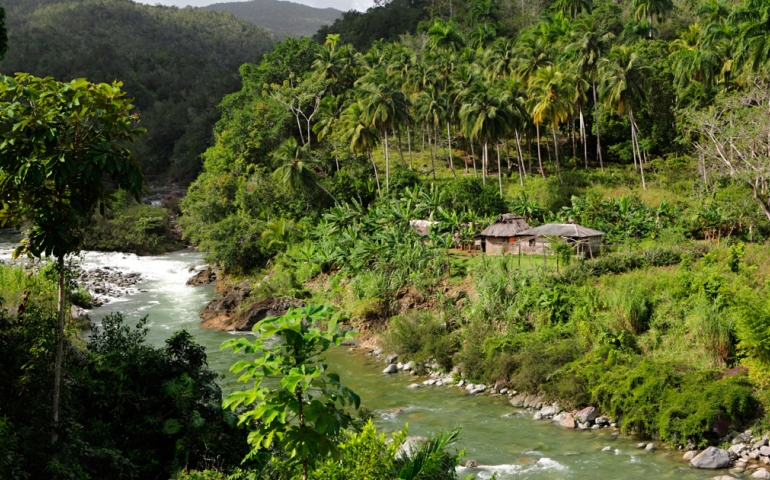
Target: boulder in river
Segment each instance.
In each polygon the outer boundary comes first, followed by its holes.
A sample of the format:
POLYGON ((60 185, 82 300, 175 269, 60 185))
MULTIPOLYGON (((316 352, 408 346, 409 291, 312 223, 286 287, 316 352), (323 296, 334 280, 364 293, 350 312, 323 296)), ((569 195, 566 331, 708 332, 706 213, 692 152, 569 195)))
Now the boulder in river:
POLYGON ((729 451, 711 446, 693 458, 690 462, 690 466, 695 468, 710 469, 714 469, 727 468, 730 464, 731 460, 729 451))
POLYGON ((195 286, 201 285, 210 284, 216 281, 218 277, 217 271, 210 266, 206 265, 202 269, 198 271, 191 277, 187 280, 186 285, 190 285, 195 286))
POLYGON ((559 425, 566 428, 576 428, 576 423, 574 417, 570 414, 565 414, 561 419, 559 422, 559 425))
POLYGON ((685 453, 682 458, 683 460, 688 461, 692 460, 698 453, 698 452, 694 450, 690 450, 685 453))
POLYGON ((405 457, 409 458, 417 452, 423 443, 427 442, 427 438, 422 436, 409 436, 404 439, 404 441, 397 451, 395 455, 395 459, 401 459, 405 457))
POLYGON ((396 365, 392 364, 389 364, 383 371, 383 373, 388 374, 398 373, 398 369, 396 365))
POLYGON ((592 422, 597 416, 597 412, 595 407, 589 406, 576 413, 576 417, 579 422, 583 423, 592 422))
POLYGON ((764 468, 758 468, 751 476, 751 478, 766 479, 770 479, 770 472, 764 468))

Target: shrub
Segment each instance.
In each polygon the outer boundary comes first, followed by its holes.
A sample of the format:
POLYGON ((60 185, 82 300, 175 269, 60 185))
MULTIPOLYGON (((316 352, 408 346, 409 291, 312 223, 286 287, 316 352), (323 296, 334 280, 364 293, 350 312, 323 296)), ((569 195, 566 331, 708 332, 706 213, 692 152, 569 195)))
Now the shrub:
POLYGON ((507 206, 505 201, 500 195, 497 187, 491 184, 484 186, 480 178, 470 177, 466 177, 454 182, 453 182, 446 188, 444 206, 449 209, 457 211, 462 211, 469 210, 479 215, 485 215, 492 216, 501 214, 507 212, 507 206))
POLYGON ((452 355, 456 347, 456 341, 448 330, 446 325, 441 323, 435 315, 426 311, 413 311, 404 315, 392 317, 384 337, 386 346, 392 350, 408 358, 421 361, 433 357, 446 371, 452 368, 452 355))

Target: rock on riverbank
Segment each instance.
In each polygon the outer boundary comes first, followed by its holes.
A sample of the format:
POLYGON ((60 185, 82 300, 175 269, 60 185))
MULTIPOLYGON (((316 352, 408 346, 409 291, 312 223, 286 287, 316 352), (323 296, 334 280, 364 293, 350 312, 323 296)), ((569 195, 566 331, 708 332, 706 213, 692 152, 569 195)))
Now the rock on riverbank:
POLYGON ((136 287, 143 279, 140 273, 136 272, 124 272, 112 267, 106 266, 86 270, 78 266, 73 266, 73 276, 77 284, 82 288, 88 290, 92 298, 92 307, 98 307, 109 302, 112 298, 116 298, 136 293, 140 290, 136 287))
POLYGON ((299 300, 280 298, 269 298, 244 308, 244 306, 253 289, 251 282, 244 281, 234 285, 228 286, 222 291, 221 299, 213 300, 199 313, 202 327, 228 331, 250 331, 256 323, 268 317, 285 315, 289 308, 305 307, 305 303, 299 300))

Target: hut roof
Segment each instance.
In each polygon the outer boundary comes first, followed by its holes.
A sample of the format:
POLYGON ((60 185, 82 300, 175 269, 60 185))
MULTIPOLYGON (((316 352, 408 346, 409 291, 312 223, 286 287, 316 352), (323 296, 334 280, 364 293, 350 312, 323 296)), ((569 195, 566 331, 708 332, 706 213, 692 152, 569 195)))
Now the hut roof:
POLYGON ((438 222, 426 220, 410 220, 409 223, 410 225, 420 237, 428 236, 430 232, 430 227, 438 223, 438 222))
POLYGON ((510 237, 519 235, 524 231, 530 229, 530 227, 526 222, 526 221, 517 215, 508 213, 509 214, 503 214, 495 220, 492 224, 482 231, 480 235, 486 237, 510 237))
POLYGON ((604 232, 579 225, 575 223, 567 223, 563 224, 547 224, 524 231, 519 233, 520 236, 536 236, 552 235, 561 237, 582 238, 601 236, 605 234, 604 232))

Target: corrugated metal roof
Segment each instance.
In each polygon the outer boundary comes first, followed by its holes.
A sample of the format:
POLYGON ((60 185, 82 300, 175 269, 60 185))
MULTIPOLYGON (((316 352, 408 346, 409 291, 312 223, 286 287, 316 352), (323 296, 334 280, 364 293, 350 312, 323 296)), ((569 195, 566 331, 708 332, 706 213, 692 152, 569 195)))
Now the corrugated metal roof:
POLYGON ((586 227, 573 223, 569 223, 567 224, 547 224, 518 233, 518 236, 538 236, 551 235, 563 237, 581 238, 599 236, 604 235, 604 232, 586 227))
POLYGON ((524 219, 515 214, 503 214, 495 220, 495 222, 482 231, 480 235, 487 237, 510 237, 520 235, 523 230, 531 229, 524 219))

